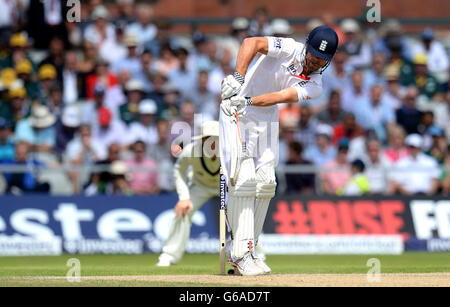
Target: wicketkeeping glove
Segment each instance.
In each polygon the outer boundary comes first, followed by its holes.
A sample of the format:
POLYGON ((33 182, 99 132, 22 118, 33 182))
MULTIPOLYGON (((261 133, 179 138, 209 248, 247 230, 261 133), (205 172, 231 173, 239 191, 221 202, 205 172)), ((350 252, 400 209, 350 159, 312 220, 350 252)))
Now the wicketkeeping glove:
POLYGON ((233 75, 229 75, 222 80, 221 90, 221 94, 222 100, 224 100, 239 93, 239 92, 241 88, 244 83, 244 76, 243 76, 238 72, 234 72, 234 74, 233 75))

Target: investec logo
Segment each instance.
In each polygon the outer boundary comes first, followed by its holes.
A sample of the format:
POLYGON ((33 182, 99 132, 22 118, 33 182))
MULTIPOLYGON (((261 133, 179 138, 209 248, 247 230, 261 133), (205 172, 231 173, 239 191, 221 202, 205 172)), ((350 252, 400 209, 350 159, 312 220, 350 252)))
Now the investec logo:
POLYGON ((282 40, 279 38, 275 38, 274 43, 274 47, 278 49, 281 49, 282 45, 282 40))
MULTIPOLYGON (((149 234, 154 235, 164 241, 168 236, 168 230, 167 226, 174 216, 173 209, 169 209, 158 214, 153 221, 146 213, 136 209, 130 208, 114 208, 104 211, 84 208, 80 208, 74 203, 60 203, 56 209, 51 211, 46 211, 41 209, 29 208, 23 208, 16 210, 10 214, 10 217, 0 216, 0 239, 6 230, 13 235, 19 234, 23 236, 41 240, 52 239, 59 236, 59 232, 65 241, 77 241, 85 239, 86 232, 90 230, 90 236, 92 239, 117 240, 124 238, 136 237, 135 233, 141 233, 142 236, 149 234), (135 234, 132 236, 126 234, 129 232, 135 234), (8 217, 9 223, 5 222, 8 217), (9 225, 8 229, 5 225, 9 225)), ((192 217, 194 225, 201 226, 205 226, 206 222, 206 218, 203 212, 195 211, 200 214, 192 217)))
POLYGON ((221 174, 220 177, 221 180, 220 185, 220 205, 221 209, 224 209, 225 207, 225 179, 223 174, 221 174))

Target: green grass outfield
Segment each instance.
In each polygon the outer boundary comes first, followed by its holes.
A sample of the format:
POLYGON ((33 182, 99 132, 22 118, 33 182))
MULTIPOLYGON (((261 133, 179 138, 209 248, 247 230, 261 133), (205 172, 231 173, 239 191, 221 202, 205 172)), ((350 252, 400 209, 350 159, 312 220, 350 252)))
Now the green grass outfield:
MULTIPOLYGON (((69 258, 78 258, 81 264, 81 276, 138 276, 145 275, 149 276, 158 275, 218 275, 219 269, 219 258, 217 254, 187 254, 178 265, 167 268, 155 267, 158 255, 152 254, 142 255, 73 255, 51 256, 13 257, 0 257, 0 286, 56 285, 63 286, 77 285, 64 280, 69 268, 66 264, 69 258), (59 278, 62 280, 58 282, 49 277, 59 278), (49 281, 41 280, 40 277, 46 277, 49 281)), ((419 273, 450 272, 450 253, 432 253, 411 252, 400 255, 268 255, 267 262, 275 274, 365 274, 370 269, 366 264, 369 258, 379 258, 381 265, 381 273, 419 273)), ((194 282, 188 281, 182 282, 146 281, 112 280, 101 284, 115 286, 121 285, 140 286, 195 286, 194 282)), ((85 285, 100 285, 92 281, 85 285)), ((215 286, 222 285, 210 283, 206 285, 215 286)))

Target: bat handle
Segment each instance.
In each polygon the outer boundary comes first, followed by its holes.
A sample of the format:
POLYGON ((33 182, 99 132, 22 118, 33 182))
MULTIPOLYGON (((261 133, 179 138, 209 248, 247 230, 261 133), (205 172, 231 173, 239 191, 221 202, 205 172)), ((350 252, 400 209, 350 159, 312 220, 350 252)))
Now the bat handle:
POLYGON ((238 113, 239 112, 235 111, 235 116, 237 128, 238 138, 239 138, 239 142, 242 143, 241 135, 240 134, 239 119, 238 113))

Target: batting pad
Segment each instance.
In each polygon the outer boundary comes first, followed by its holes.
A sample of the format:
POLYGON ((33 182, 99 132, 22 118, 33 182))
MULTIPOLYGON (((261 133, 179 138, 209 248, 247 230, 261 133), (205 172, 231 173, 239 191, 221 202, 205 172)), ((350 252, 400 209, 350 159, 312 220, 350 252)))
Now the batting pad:
POLYGON ((240 169, 235 186, 229 186, 227 209, 227 217, 232 233, 234 242, 231 256, 234 260, 242 258, 248 251, 252 251, 254 243, 254 203, 256 195, 256 183, 254 162, 252 158, 247 158, 241 161, 240 169))
POLYGON ((256 171, 255 174, 257 184, 256 189, 256 198, 268 198, 270 199, 274 197, 276 188, 275 169, 272 163, 271 163, 260 166, 256 171))
POLYGON ((230 195, 227 207, 227 218, 233 234, 233 247, 231 253, 232 259, 235 260, 242 258, 247 252, 252 251, 254 244, 254 197, 246 197, 232 196, 230 195))
POLYGON ((268 198, 256 198, 255 201, 255 205, 254 226, 254 232, 255 240, 257 241, 260 234, 261 234, 265 220, 270 201, 272 199, 268 198))
POLYGON ((243 197, 250 197, 254 198, 256 195, 257 184, 255 176, 255 170, 254 163, 252 158, 248 158, 241 160, 241 164, 239 168, 240 169, 235 186, 229 185, 228 188, 228 192, 230 196, 243 197))
POLYGON ((260 234, 261 234, 264 223, 271 198, 273 198, 275 194, 276 185, 275 174, 275 170, 273 164, 266 164, 257 169, 256 174, 256 178, 257 184, 256 188, 255 211, 254 223, 255 227, 254 232, 256 242, 260 234))

